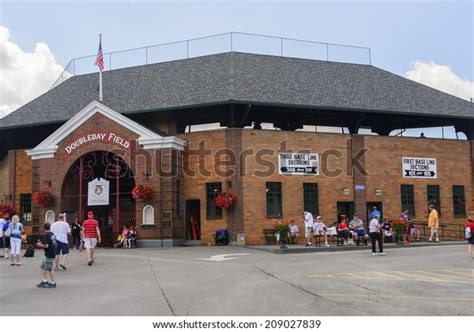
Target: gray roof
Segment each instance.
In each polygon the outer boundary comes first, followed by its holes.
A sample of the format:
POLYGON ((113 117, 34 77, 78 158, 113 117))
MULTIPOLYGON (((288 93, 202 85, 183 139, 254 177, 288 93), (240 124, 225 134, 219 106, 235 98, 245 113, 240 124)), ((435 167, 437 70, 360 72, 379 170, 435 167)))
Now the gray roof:
MULTIPOLYGON (((413 115, 425 115, 474 119, 474 104, 396 75, 373 66, 232 52, 103 72, 104 94, 104 104, 121 113, 137 113, 149 110, 160 110, 210 104, 225 103, 230 101, 261 104, 341 110, 358 110, 413 115)), ((67 121, 93 100, 98 98, 98 73, 73 77, 0 120, 0 128, 67 121)))

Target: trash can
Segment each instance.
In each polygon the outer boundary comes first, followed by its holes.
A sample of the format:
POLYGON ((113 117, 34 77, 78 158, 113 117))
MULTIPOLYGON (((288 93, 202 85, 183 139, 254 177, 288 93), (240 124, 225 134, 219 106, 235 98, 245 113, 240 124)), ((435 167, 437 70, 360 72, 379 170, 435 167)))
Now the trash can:
POLYGON ((245 233, 238 233, 237 236, 237 245, 240 246, 245 246, 246 244, 245 233))
POLYGON ((228 245, 229 241, 229 234, 227 229, 217 229, 216 233, 215 234, 215 242, 217 246, 228 245))

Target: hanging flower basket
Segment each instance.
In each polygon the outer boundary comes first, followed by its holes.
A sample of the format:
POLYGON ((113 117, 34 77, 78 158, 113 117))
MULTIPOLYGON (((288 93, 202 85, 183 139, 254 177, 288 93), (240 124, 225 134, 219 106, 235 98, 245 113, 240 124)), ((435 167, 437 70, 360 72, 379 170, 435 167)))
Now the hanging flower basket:
POLYGON ((216 205, 221 208, 228 208, 232 206, 237 200, 237 196, 235 193, 231 192, 220 192, 216 198, 216 205))
POLYGON ((153 191, 152 187, 148 185, 138 184, 132 190, 132 195, 135 200, 144 200, 149 199, 152 195, 153 191))
POLYGON ((36 192, 34 193, 32 198, 34 203, 43 207, 47 208, 52 206, 54 198, 50 191, 41 191, 40 192, 36 192))
POLYGON ((0 203, 0 213, 1 215, 5 215, 7 214, 11 217, 16 214, 16 210, 15 210, 14 206, 6 204, 7 203, 0 203))

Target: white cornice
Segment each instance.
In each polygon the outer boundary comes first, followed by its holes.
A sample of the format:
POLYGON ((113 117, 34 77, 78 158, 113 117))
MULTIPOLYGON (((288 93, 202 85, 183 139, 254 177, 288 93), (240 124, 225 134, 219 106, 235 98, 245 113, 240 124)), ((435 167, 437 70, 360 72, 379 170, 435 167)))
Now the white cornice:
POLYGON ((32 150, 26 150, 27 154, 34 160, 38 159, 53 158, 57 152, 58 146, 62 140, 88 120, 92 116, 97 113, 100 113, 111 120, 135 133, 139 136, 138 142, 143 145, 143 149, 155 149, 172 148, 180 150, 184 150, 185 141, 175 137, 163 137, 135 122, 97 101, 93 101, 59 128, 32 150))

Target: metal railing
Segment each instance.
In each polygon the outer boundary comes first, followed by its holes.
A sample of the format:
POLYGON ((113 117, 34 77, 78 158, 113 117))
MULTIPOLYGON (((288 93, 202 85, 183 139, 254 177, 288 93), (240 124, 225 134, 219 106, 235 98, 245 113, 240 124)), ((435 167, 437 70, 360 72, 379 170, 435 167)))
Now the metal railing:
MULTIPOLYGON (((247 53, 270 55, 329 61, 365 64, 372 64, 371 49, 367 47, 355 46, 297 39, 250 33, 234 32, 230 32, 202 37, 123 50, 103 53, 106 70, 117 69, 182 59, 187 59, 200 56, 223 53, 231 51, 247 53)), ((97 72, 97 68, 94 64, 96 55, 90 55, 72 59, 51 88, 55 87, 73 76, 97 72)))

